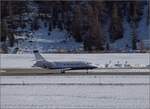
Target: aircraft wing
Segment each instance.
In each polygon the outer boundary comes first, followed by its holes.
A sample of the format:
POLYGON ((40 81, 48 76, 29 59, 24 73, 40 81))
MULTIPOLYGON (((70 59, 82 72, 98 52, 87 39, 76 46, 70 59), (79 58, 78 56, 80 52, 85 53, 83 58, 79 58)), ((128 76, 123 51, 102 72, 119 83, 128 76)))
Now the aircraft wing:
POLYGON ((65 71, 72 70, 72 68, 63 68, 65 69, 60 69, 61 73, 65 73, 65 71))

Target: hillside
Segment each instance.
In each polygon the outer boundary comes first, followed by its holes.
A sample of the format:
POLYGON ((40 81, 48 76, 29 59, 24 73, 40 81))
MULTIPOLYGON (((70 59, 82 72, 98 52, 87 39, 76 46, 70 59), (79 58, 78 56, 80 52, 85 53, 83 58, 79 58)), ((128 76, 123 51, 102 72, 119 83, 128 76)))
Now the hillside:
MULTIPOLYGON (((123 2, 111 1, 107 2, 91 1, 54 1, 23 1, 21 2, 17 1, 13 2, 9 1, 1 1, 2 16, 1 25, 1 43, 0 45, 2 50, 7 53, 30 53, 33 49, 37 49, 41 52, 47 53, 56 52, 89 52, 93 51, 110 52, 122 52, 126 51, 129 52, 135 50, 139 50, 143 49, 144 44, 143 44, 145 40, 149 40, 149 20, 148 9, 149 11, 148 1, 129 1, 123 2)), ((149 45, 150 40, 147 44, 149 45)))

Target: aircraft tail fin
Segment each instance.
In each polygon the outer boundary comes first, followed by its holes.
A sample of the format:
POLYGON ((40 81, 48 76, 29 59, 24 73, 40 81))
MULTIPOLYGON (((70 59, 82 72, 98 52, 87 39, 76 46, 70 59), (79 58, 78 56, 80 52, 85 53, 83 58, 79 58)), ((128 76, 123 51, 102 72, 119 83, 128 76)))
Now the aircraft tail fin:
POLYGON ((41 56, 38 50, 34 50, 33 52, 35 56, 36 61, 45 61, 44 57, 41 56))

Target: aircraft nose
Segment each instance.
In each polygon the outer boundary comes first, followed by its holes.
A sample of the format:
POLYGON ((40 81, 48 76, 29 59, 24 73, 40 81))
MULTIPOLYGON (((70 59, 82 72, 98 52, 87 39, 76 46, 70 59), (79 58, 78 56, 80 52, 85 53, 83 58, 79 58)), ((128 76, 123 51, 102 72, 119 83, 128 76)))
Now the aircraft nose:
POLYGON ((92 65, 92 67, 91 65, 92 69, 99 68, 96 66, 92 65))
POLYGON ((99 68, 97 66, 93 66, 93 68, 99 68))

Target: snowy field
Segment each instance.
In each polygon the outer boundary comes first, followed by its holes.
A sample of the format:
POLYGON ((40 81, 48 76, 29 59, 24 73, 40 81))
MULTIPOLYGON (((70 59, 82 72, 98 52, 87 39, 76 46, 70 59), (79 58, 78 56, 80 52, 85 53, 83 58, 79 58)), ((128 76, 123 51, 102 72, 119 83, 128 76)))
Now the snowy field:
POLYGON ((122 76, 106 75, 108 76, 100 75, 87 75, 81 76, 76 76, 0 76, 1 98, 1 105, 0 109, 73 109, 82 109, 80 108, 87 109, 150 109, 150 76, 122 76))
MULTIPOLYGON (((109 54, 106 53, 102 54, 41 54, 47 59, 45 60, 52 61, 84 61, 89 62, 99 67, 103 67, 106 65, 104 64, 109 64, 109 67, 114 67, 114 64, 120 63, 123 67, 126 62, 132 66, 137 67, 142 67, 150 64, 150 54, 148 53, 111 53, 109 54)), ((1 68, 31 68, 35 62, 35 59, 33 54, 2 54, 0 55, 1 61, 1 68)))

